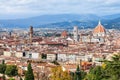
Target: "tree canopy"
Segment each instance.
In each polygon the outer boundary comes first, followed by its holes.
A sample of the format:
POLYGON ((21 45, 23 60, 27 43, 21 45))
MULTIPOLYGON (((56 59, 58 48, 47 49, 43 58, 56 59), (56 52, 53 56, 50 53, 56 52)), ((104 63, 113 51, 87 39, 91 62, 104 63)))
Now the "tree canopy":
POLYGON ((104 62, 103 60, 103 65, 101 66, 97 66, 91 69, 87 75, 86 78, 88 80, 120 80, 120 54, 116 55, 113 56, 111 61, 105 60, 104 62))
POLYGON ((71 77, 67 71, 63 71, 61 67, 62 66, 58 66, 52 69, 52 73, 51 80, 71 80, 71 77))
POLYGON ((18 70, 16 65, 7 65, 7 67, 5 73, 6 75, 11 76, 9 77, 16 76, 18 74, 18 70))

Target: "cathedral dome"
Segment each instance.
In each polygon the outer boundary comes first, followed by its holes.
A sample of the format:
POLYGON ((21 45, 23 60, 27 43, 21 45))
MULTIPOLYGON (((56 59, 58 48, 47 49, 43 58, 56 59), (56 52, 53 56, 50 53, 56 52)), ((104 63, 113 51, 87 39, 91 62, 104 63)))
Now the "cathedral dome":
POLYGON ((67 31, 64 31, 61 33, 61 37, 66 38, 67 36, 67 31))
POLYGON ((98 25, 96 27, 93 31, 94 34, 99 33, 105 33, 106 32, 104 27, 103 26, 100 21, 99 21, 98 25))

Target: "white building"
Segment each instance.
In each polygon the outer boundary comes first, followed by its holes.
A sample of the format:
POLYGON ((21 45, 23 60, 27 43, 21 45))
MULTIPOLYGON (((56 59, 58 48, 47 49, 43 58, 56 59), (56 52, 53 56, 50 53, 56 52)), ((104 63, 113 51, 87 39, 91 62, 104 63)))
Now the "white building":
POLYGON ((63 54, 58 54, 57 57, 58 61, 66 61, 67 59, 67 58, 66 54, 61 53, 63 54))
POLYGON ((9 51, 4 51, 3 54, 4 56, 9 57, 10 57, 12 53, 9 51))
POLYGON ((51 54, 53 53, 49 54, 51 53, 47 54, 47 60, 52 61, 56 60, 56 54, 51 54))
POLYGON ((23 57, 25 58, 36 59, 40 59, 39 53, 35 52, 34 52, 27 51, 23 52, 23 57))

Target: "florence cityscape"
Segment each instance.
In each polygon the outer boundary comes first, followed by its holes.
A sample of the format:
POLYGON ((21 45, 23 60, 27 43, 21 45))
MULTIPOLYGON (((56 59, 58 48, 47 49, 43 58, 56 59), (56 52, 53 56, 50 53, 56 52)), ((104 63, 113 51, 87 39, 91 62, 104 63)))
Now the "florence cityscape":
POLYGON ((43 0, 0 0, 0 80, 120 80, 120 0, 43 0))

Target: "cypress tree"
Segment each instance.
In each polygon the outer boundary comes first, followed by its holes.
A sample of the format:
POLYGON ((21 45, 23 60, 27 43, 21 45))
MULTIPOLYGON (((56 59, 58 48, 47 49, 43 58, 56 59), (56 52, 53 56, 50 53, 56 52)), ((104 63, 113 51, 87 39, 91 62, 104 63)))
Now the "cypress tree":
POLYGON ((75 80, 81 80, 81 74, 79 65, 78 64, 75 74, 75 80))
POLYGON ((31 64, 30 61, 27 68, 27 72, 25 74, 25 80, 34 80, 34 76, 32 66, 31 68, 31 64))
POLYGON ((5 64, 5 60, 2 60, 2 64, 5 64))
POLYGON ((20 80, 24 80, 21 78, 20 76, 20 80))
POLYGON ((4 74, 6 69, 6 65, 4 60, 2 60, 2 64, 0 64, 0 73, 4 74))

